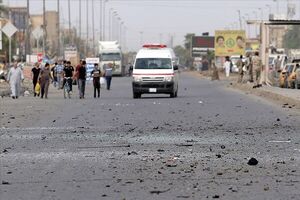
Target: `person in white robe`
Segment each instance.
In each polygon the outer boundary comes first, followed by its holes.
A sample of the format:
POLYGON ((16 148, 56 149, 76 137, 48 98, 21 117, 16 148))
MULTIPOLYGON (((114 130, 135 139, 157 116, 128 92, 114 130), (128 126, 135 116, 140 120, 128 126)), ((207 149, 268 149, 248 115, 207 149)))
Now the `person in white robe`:
POLYGON ((10 69, 7 77, 7 81, 10 85, 11 89, 11 95, 13 99, 18 98, 20 94, 21 90, 21 84, 24 79, 24 76, 21 68, 19 67, 17 62, 16 61, 10 69))

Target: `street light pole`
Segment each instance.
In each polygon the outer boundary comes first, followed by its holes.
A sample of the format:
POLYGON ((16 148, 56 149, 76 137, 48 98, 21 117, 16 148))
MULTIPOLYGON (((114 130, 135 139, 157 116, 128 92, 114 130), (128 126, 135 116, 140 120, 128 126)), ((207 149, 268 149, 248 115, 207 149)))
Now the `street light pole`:
MULTIPOLYGON (((252 37, 251 36, 250 30, 250 26, 246 21, 248 32, 248 38, 252 37)), ((249 14, 245 14, 245 15, 247 18, 247 20, 250 20, 250 18, 249 14)))
POLYGON ((57 9, 58 15, 57 13, 58 18, 57 29, 58 40, 57 43, 58 41, 57 53, 59 57, 61 55, 60 50, 60 0, 57 0, 57 9))
POLYGON ((46 13, 45 0, 43 0, 43 32, 44 30, 43 39, 43 53, 45 57, 46 54, 46 36, 47 32, 46 29, 46 13))
POLYGON ((122 38, 122 27, 124 23, 122 20, 120 23, 120 31, 119 29, 120 33, 119 31, 119 38, 120 44, 122 47, 122 41, 123 43, 122 38))
MULTIPOLYGON (((80 53, 81 49, 81 41, 82 27, 81 28, 82 24, 81 26, 82 22, 82 15, 81 8, 82 10, 81 5, 81 0, 79 0, 79 39, 78 50, 80 53)), ((81 56, 81 53, 80 54, 81 56)))
POLYGON ((92 32, 93 42, 92 46, 93 48, 93 54, 95 54, 95 33, 94 18, 94 0, 92 0, 92 28, 93 34, 92 32))
POLYGON ((105 40, 106 40, 106 4, 108 1, 109 0, 104 0, 103 5, 103 16, 102 31, 103 29, 102 34, 102 39, 105 40))
POLYGON ((240 30, 242 30, 242 25, 241 12, 240 10, 237 10, 239 16, 239 20, 240 30))
POLYGON ((110 8, 109 13, 109 29, 108 27, 109 33, 109 40, 112 40, 112 14, 113 8, 110 8))
POLYGON ((88 53, 88 47, 89 39, 88 41, 89 36, 88 25, 88 4, 89 6, 88 1, 86 1, 86 33, 87 31, 86 40, 86 57, 88 53))
POLYGON ((79 38, 81 38, 81 25, 82 21, 81 23, 82 17, 81 8, 82 10, 81 5, 81 0, 79 0, 79 38))
MULTIPOLYGON (((29 0, 27 0, 27 17, 26 32, 26 36, 25 51, 25 58, 26 60, 26 55, 30 55, 31 53, 30 48, 31 50, 30 45, 30 12, 29 14, 30 10, 29 12, 30 5, 29 0)), ((29 57, 30 59, 30 56, 29 57)))
MULTIPOLYGON (((257 37, 258 31, 257 25, 255 22, 255 39, 257 37)), ((253 13, 254 13, 256 18, 254 19, 257 20, 258 20, 258 16, 257 11, 253 11, 253 13)))
POLYGON ((143 46, 143 31, 140 31, 140 46, 143 46))
POLYGON ((99 40, 102 41, 103 39, 103 30, 104 32, 103 27, 103 0, 100 0, 99 4, 100 6, 100 13, 99 11, 100 18, 99 23, 100 23, 99 25, 100 29, 99 27, 100 32, 99 35, 100 33, 99 38, 99 40))

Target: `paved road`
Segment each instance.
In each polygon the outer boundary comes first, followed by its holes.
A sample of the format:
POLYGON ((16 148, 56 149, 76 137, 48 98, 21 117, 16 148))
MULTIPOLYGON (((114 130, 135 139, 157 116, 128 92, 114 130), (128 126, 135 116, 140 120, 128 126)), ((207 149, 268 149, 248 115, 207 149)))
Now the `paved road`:
POLYGON ((154 96, 146 95, 141 99, 133 99, 130 84, 130 78, 114 78, 111 91, 102 90, 100 99, 91 98, 92 94, 90 85, 85 99, 80 100, 75 93, 70 101, 63 99, 60 91, 52 88, 48 100, 29 97, 13 100, 7 98, 1 99, 1 119, 0 150, 1 172, 0 199, 7 200, 23 199, 28 200, 61 200, 128 199, 229 199, 300 199, 300 122, 299 113, 289 112, 278 106, 270 104, 263 100, 226 89, 221 83, 198 79, 185 74, 181 74, 179 97, 172 99, 164 95, 154 96), (251 156, 258 160, 258 165, 252 167, 246 163, 251 156))

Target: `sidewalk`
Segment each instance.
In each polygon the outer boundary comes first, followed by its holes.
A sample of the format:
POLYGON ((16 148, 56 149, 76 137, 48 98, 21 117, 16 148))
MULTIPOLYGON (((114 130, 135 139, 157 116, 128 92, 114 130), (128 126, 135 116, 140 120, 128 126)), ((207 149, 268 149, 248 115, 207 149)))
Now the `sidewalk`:
MULTIPOLYGON (((246 93, 249 94, 255 95, 266 99, 272 102, 283 105, 281 106, 283 107, 300 109, 300 90, 283 88, 275 87, 271 86, 263 85, 263 87, 253 89, 253 84, 251 83, 245 83, 243 84, 237 83, 238 76, 237 74, 233 74, 228 78, 225 77, 224 73, 219 73, 220 81, 224 83, 229 88, 236 89, 246 93)), ((210 80, 211 79, 210 74, 209 72, 200 73, 195 71, 189 71, 191 72, 187 72, 197 77, 206 79, 210 80)))

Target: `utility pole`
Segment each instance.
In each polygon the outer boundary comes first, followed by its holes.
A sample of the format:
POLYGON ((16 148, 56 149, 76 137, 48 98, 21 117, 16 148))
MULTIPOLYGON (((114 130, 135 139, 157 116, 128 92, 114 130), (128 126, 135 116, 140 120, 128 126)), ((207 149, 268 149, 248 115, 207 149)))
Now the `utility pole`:
POLYGON ((103 33, 102 37, 103 35, 102 39, 105 40, 106 40, 106 36, 105 32, 106 28, 106 4, 108 1, 109 0, 104 0, 103 5, 103 19, 102 28, 103 32, 101 33, 103 33))
POLYGON ((89 22, 88 17, 88 10, 89 12, 88 8, 88 4, 89 6, 88 1, 86 1, 86 34, 87 32, 86 39, 86 57, 88 53, 88 45, 89 41, 88 40, 89 36, 88 25, 88 20, 89 22))
POLYGON ((140 46, 143 46, 143 31, 140 31, 140 46))
POLYGON ((100 25, 100 41, 104 40, 103 39, 103 31, 104 33, 103 26, 103 11, 102 13, 103 7, 103 0, 100 0, 100 14, 99 12, 100 16, 100 21, 99 19, 100 25))
POLYGON ((120 25, 119 34, 119 42, 122 47, 123 38, 122 40, 122 34, 123 30, 122 27, 124 23, 123 21, 120 21, 120 25))
POLYGON ((93 41, 92 45, 93 49, 92 47, 93 51, 93 54, 95 54, 95 28, 94 24, 95 26, 94 21, 94 0, 92 0, 92 33, 93 41))
POLYGON ((46 20, 46 13, 45 0, 43 0, 43 32, 44 30, 43 39, 43 53, 45 57, 46 53, 46 40, 47 34, 46 25, 47 27, 46 20))
POLYGON ((58 57, 61 56, 60 49, 60 0, 57 0, 57 9, 58 15, 57 13, 58 18, 57 27, 58 43, 57 52, 58 57))
POLYGON ((80 53, 81 47, 81 29, 82 29, 81 25, 82 21, 81 22, 82 17, 81 8, 82 10, 81 5, 81 0, 79 0, 79 39, 78 50, 80 53))
MULTIPOLYGON (((26 37, 25 52, 25 56, 28 55, 32 54, 31 53, 30 38, 30 15, 29 11, 30 5, 29 0, 27 0, 27 18, 26 33, 26 37)), ((26 60, 26 57, 25 58, 26 60)))
POLYGON ((238 12, 239 18, 240 30, 242 30, 242 24, 241 13, 239 9, 238 12))
POLYGON ((108 27, 109 31, 109 40, 112 40, 112 13, 113 9, 111 8, 110 7, 109 14, 109 29, 108 27))
POLYGON ((69 24, 68 22, 69 26, 69 45, 71 45, 72 44, 73 46, 73 37, 71 31, 71 15, 70 4, 70 0, 68 0, 68 20, 69 24))

